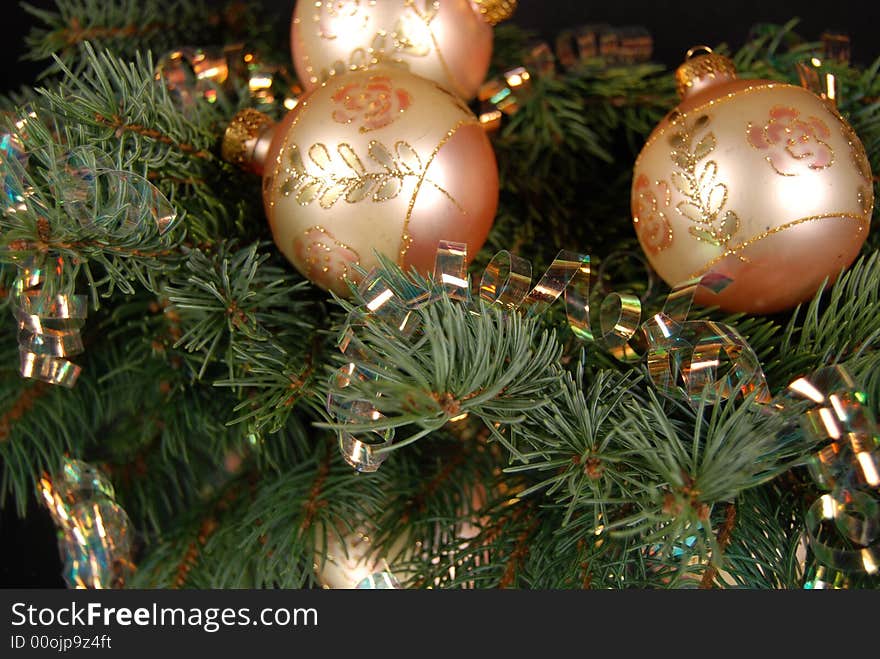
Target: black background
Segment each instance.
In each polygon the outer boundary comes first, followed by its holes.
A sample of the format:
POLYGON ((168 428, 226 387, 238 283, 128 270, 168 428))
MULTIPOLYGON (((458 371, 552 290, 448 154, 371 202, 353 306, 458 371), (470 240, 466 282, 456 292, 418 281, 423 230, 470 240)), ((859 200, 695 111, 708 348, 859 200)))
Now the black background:
MULTIPOLYGON (((796 31, 808 40, 817 40, 825 29, 839 30, 850 35, 853 43, 853 57, 856 62, 869 63, 880 55, 880 2, 872 1, 839 0, 835 2, 787 2, 767 0, 693 0, 689 2, 662 0, 520 0, 513 22, 535 32, 538 37, 551 40, 562 30, 586 23, 608 23, 612 25, 643 25, 652 33, 655 45, 655 59, 672 67, 679 63, 687 49, 695 45, 727 43, 735 49, 748 39, 749 30, 754 24, 763 22, 784 23, 795 17, 802 19, 796 31)), ((23 11, 15 0, 0 0, 3 6, 0 22, 4 36, 0 40, 2 87, 7 89, 31 82, 43 66, 37 63, 19 61, 24 50, 23 39, 30 27, 31 17, 23 11)), ((294 0, 261 0, 263 5, 277 12, 279 20, 287 21, 295 4, 294 0)), ((44 8, 54 7, 54 0, 31 0, 30 4, 44 8)))
MULTIPOLYGON (((854 62, 869 64, 880 55, 880 2, 839 1, 834 3, 776 2, 769 0, 693 0, 689 2, 649 0, 521 0, 513 22, 533 31, 536 36, 551 41, 562 30, 586 23, 608 23, 615 26, 642 25, 650 31, 654 39, 656 60, 674 68, 680 61, 685 51, 693 45, 727 43, 734 50, 747 40, 750 28, 758 22, 783 23, 796 16, 802 20, 795 31, 808 40, 817 40, 826 28, 850 34, 854 62)), ((32 502, 26 521, 19 521, 13 508, 7 506, 0 516, 0 586, 37 587, 63 587, 52 522, 44 511, 32 502)), ((44 64, 20 61, 24 51, 23 40, 31 25, 31 19, 14 0, 1 0, 0 24, 4 35, 0 40, 0 88, 4 91, 31 83, 44 64)), ((280 20, 287 21, 294 5, 293 0, 262 0, 265 5, 277 11, 280 20)), ((31 4, 45 8, 55 6, 51 0, 32 0, 31 4)))

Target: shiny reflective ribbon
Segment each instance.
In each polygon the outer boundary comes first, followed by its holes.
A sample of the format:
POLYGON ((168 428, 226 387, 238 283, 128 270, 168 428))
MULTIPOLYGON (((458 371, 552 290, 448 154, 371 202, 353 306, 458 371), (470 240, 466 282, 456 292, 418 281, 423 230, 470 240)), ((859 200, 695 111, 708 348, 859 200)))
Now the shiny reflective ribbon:
POLYGON ((56 295, 48 298, 41 291, 46 276, 43 269, 32 264, 19 266, 19 275, 16 281, 12 308, 19 326, 20 374, 24 377, 70 388, 74 386, 81 372, 81 368, 66 358, 82 353, 84 349, 80 334, 87 312, 86 296, 80 295, 56 295))
MULTIPOLYGON (((346 331, 339 345, 341 352, 358 363, 352 362, 338 369, 332 377, 326 407, 332 418, 347 424, 361 424, 374 422, 384 417, 370 400, 350 400, 341 395, 341 391, 350 386, 353 380, 379 380, 379 373, 368 366, 374 361, 365 346, 357 338, 354 328, 367 322, 367 317, 394 336, 408 337, 416 330, 418 317, 414 312, 417 305, 428 299, 414 288, 410 289, 411 302, 407 303, 389 286, 378 270, 373 270, 359 284, 359 296, 364 302, 363 308, 354 311, 349 317, 346 331)), ((360 436, 344 430, 338 432, 339 449, 344 459, 355 469, 362 472, 375 472, 387 458, 387 452, 379 450, 391 446, 395 435, 393 428, 385 431, 374 430, 360 436)))
POLYGON ((54 476, 44 474, 39 483, 39 492, 58 529, 59 547, 64 563, 64 579, 70 588, 83 589, 122 588, 133 569, 132 561, 131 524, 125 511, 114 502, 115 496, 112 485, 103 474, 91 465, 77 460, 65 459, 61 472, 54 476))
POLYGON ((0 212, 9 213, 24 209, 23 204, 27 195, 27 191, 25 187, 23 173, 28 161, 28 157, 20 140, 15 134, 3 131, 0 135, 0 167, 2 167, 2 197, 0 197, 0 212))
POLYGON ((557 60, 566 70, 587 64, 607 66, 618 65, 630 65, 650 61, 653 50, 653 40, 649 30, 638 26, 617 27, 601 24, 583 26, 561 32, 555 40, 555 51, 545 42, 538 42, 530 47, 524 65, 511 68, 500 75, 485 82, 479 89, 478 98, 480 105, 478 114, 481 124, 487 132, 494 132, 500 128, 504 117, 515 114, 532 93, 532 80, 534 75, 546 76, 555 74, 557 60))
POLYGON ((285 67, 269 65, 252 50, 239 43, 221 47, 183 47, 167 53, 158 60, 155 70, 155 79, 164 83, 172 98, 185 109, 192 108, 199 99, 214 104, 218 99, 218 91, 242 83, 246 88, 251 100, 257 109, 272 109, 281 99, 281 104, 287 111, 294 108, 303 92, 285 67))
MULTIPOLYGON (((597 343, 623 362, 643 359, 630 343, 640 331, 648 342, 647 363, 653 384, 672 396, 683 390, 688 401, 695 406, 705 399, 710 404, 739 394, 754 395, 758 402, 769 402, 769 392, 759 360, 747 342, 732 327, 709 321, 686 321, 697 289, 700 285, 720 293, 731 281, 713 273, 673 289, 663 310, 642 324, 642 301, 632 294, 609 293, 598 308, 598 323, 592 322, 590 305, 591 261, 588 255, 562 250, 533 288, 531 264, 527 260, 505 250, 498 252, 486 267, 478 287, 480 303, 510 311, 519 311, 531 315, 543 314, 555 302, 563 297, 569 327, 580 340, 597 343)), ((354 360, 334 374, 327 400, 327 412, 340 423, 366 425, 383 417, 371 400, 348 401, 340 392, 355 380, 380 379, 380 373, 368 366, 374 362, 353 329, 369 320, 379 322, 391 335, 410 336, 416 331, 418 317, 413 311, 443 295, 474 307, 467 272, 467 245, 462 243, 439 241, 431 289, 422 291, 398 281, 395 288, 378 269, 369 273, 359 286, 359 296, 365 303, 350 315, 347 329, 339 349, 354 360)), ((340 450, 347 461, 359 471, 376 471, 394 439, 391 432, 365 437, 343 431, 339 433, 340 450)))
MULTIPOLYGON (((629 359, 635 353, 628 343, 640 330, 648 342, 647 367, 655 387, 672 395, 682 390, 690 404, 713 403, 739 395, 767 405, 770 412, 781 412, 807 403, 810 407, 800 417, 803 433, 824 444, 809 465, 817 484, 832 492, 823 496, 807 511, 806 522, 810 546, 819 563, 834 571, 876 574, 880 568, 880 503, 871 491, 880 488, 880 433, 865 404, 865 396, 842 367, 826 369, 791 383, 786 395, 772 400, 760 362, 749 344, 733 327, 707 320, 687 321, 697 288, 704 287, 718 294, 732 281, 713 272, 673 288, 662 310, 641 324, 641 300, 635 296, 612 293, 601 303, 598 333, 591 322, 589 297, 590 257, 562 250, 534 288, 530 262, 503 250, 488 263, 478 286, 480 302, 506 310, 540 315, 563 296, 569 326, 578 338, 599 343, 620 359, 629 359)), ((382 375, 371 367, 370 353, 357 339, 353 327, 375 318, 390 333, 410 335, 418 328, 412 311, 443 294, 473 306, 466 269, 467 253, 465 244, 441 241, 438 249, 432 291, 408 291, 405 298, 377 270, 370 273, 361 284, 360 296, 365 303, 353 312, 340 349, 357 360, 337 372, 328 397, 328 411, 341 422, 367 424, 382 417, 372 401, 339 402, 337 393, 355 377, 377 379, 382 375)), ((339 445, 348 463, 364 472, 378 469, 387 451, 375 451, 390 446, 394 436, 384 435, 368 439, 341 431, 339 445)), ((826 587, 818 576, 810 587, 826 587)))
POLYGON ((60 200, 65 212, 84 226, 101 232, 127 235, 145 226, 154 226, 160 235, 167 233, 176 223, 178 216, 176 210, 162 192, 146 178, 133 172, 115 169, 108 155, 91 147, 76 147, 58 159, 52 172, 50 188, 54 198, 60 200))
POLYGON ((529 70, 523 66, 519 66, 505 72, 500 76, 486 81, 480 88, 478 92, 478 98, 480 105, 478 116, 481 124, 487 132, 492 132, 500 128, 503 116, 510 116, 516 113, 532 92, 531 82, 532 76, 529 70))
POLYGON ((671 393, 677 391, 680 382, 691 404, 697 405, 705 396, 709 402, 724 400, 739 393, 746 397, 754 393, 756 402, 766 403, 770 401, 769 391, 764 374, 757 356, 744 338, 733 327, 708 320, 686 321, 698 287, 705 287, 717 294, 729 286, 732 280, 715 273, 708 273, 702 277, 679 285, 672 290, 661 312, 651 317, 643 327, 649 346, 647 361, 649 375, 658 389, 671 393), (722 359, 727 361, 722 368, 722 359))
POLYGON ((837 76, 829 70, 822 60, 816 57, 812 57, 807 61, 798 62, 796 66, 801 84, 804 88, 812 92, 830 104, 833 108, 837 109, 840 89, 837 76))
POLYGON ((851 40, 848 34, 839 31, 827 30, 820 36, 823 46, 823 55, 825 59, 831 60, 841 64, 849 64, 851 59, 851 40))
POLYGON ((796 380, 787 389, 785 398, 808 405, 800 418, 802 431, 809 437, 824 444, 809 463, 810 472, 815 482, 829 493, 823 495, 807 510, 806 521, 809 547, 820 564, 833 571, 848 573, 858 572, 874 575, 880 570, 880 503, 876 492, 880 487, 880 431, 866 404, 867 398, 844 368, 837 366, 821 370, 809 377, 796 380))
POLYGON ((646 28, 638 26, 613 27, 606 24, 582 25, 562 32, 556 38, 556 53, 560 63, 566 68, 573 68, 579 65, 598 60, 606 64, 631 64, 650 61, 653 50, 653 38, 646 28))
POLYGON ((384 571, 369 576, 356 585, 354 589, 401 589, 401 585, 392 573, 384 571))
MULTIPOLYGON (((165 196, 145 178, 132 172, 113 169, 111 159, 103 152, 87 147, 78 147, 56 159, 48 180, 49 193, 68 215, 98 235, 127 236, 145 227, 146 221, 163 235, 176 223, 177 213, 165 196)), ((30 258, 20 263, 13 293, 12 309, 19 326, 20 372, 21 376, 73 388, 82 369, 67 359, 84 351, 80 333, 87 314, 86 296, 80 295, 48 295, 44 289, 47 278, 45 259, 30 258)), ((29 210, 40 216, 47 210, 34 195, 26 191, 26 172, 28 157, 17 138, 10 137, 0 153, 7 213, 29 210)), ((66 266, 65 259, 58 257, 51 265, 59 275, 66 266)))
MULTIPOLYGON (((376 375, 351 363, 341 368, 334 374, 327 400, 327 410, 333 418, 351 424, 375 422, 384 417, 369 400, 344 400, 337 391, 350 386, 352 378, 377 379, 376 375)), ((390 446, 394 438, 394 429, 384 431, 375 430, 357 435, 346 430, 338 431, 338 442, 340 453, 347 463, 357 471, 368 473, 377 471, 388 455, 378 450, 390 446)))
MULTIPOLYGON (((589 256, 562 250, 535 287, 531 288, 532 270, 529 262, 506 251, 499 252, 486 267, 479 286, 480 298, 486 303, 510 310, 520 309, 530 314, 542 314, 559 298, 563 296, 569 327, 580 340, 597 343, 621 361, 634 361, 642 359, 629 342, 641 331, 649 345, 647 356, 649 373, 656 386, 667 393, 676 394, 681 381, 689 400, 696 405, 707 394, 714 400, 723 400, 739 393, 748 395, 755 391, 758 402, 769 402, 769 391, 757 355, 733 327, 709 321, 686 321, 697 289, 702 286, 718 293, 731 283, 728 278, 712 273, 678 286, 670 293, 663 310, 643 324, 641 299, 631 294, 611 293, 605 297, 598 310, 598 332, 592 318, 589 298, 591 270, 589 256)), ((454 245, 457 260, 450 257, 450 243, 440 243, 435 279, 465 281, 466 245, 454 245)))
POLYGON ((558 64, 565 69, 575 68, 584 65, 629 65, 650 62, 653 52, 653 39, 651 33, 642 26, 615 27, 605 24, 581 25, 558 33, 553 46, 544 41, 538 41, 530 44, 525 61, 526 66, 537 74, 543 76, 554 75, 558 64))
POLYGON ((843 590, 850 588, 850 578, 848 574, 841 571, 827 568, 823 565, 816 565, 810 572, 804 584, 804 590, 843 590))

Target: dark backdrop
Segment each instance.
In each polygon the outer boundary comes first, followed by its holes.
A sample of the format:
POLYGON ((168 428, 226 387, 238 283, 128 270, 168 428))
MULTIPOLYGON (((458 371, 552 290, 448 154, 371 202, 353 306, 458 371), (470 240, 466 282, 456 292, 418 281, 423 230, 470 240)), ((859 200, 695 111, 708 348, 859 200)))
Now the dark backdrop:
MULTIPOLYGON (((542 38, 551 40, 563 29, 586 23, 608 23, 614 25, 643 25, 652 33, 655 43, 655 58, 671 67, 677 66, 687 48, 700 44, 714 45, 725 42, 735 49, 746 40, 751 26, 759 22, 783 23, 794 17, 802 19, 797 31, 809 40, 817 39, 823 30, 832 29, 847 32, 852 37, 854 61, 868 63, 880 55, 880 1, 842 0, 832 3, 786 2, 782 0, 711 0, 696 1, 646 0, 521 0, 513 21, 536 32, 542 38)), ((24 50, 23 39, 30 26, 30 18, 14 0, 0 0, 3 7, 2 20, 4 36, 0 42, 2 89, 29 83, 41 68, 37 64, 18 61, 24 50)), ((261 0, 265 6, 275 9, 285 22, 295 4, 294 0, 261 0)), ((54 7, 54 0, 29 0, 36 7, 54 7)))
MULTIPOLYGON (((833 3, 795 3, 767 0, 712 0, 677 2, 658 0, 605 0, 601 2, 578 0, 521 0, 514 22, 551 41, 561 30, 586 23, 608 23, 614 25, 643 25, 653 34, 656 59, 672 67, 677 66, 687 48, 699 44, 715 45, 726 41, 734 50, 747 39, 750 27, 759 22, 783 23, 794 17, 802 18, 797 30, 805 39, 814 40, 827 28, 847 32, 852 38, 853 60, 868 64, 880 55, 880 2, 843 0, 833 3)), ((13 510, 6 508, 0 515, 0 586, 63 586, 52 524, 46 513, 32 502, 30 514, 24 523, 18 520, 13 510)), ((14 0, 0 0, 4 36, 0 41, 0 91, 31 83, 43 65, 19 61, 24 51, 23 39, 30 26, 30 18, 14 0)), ((294 5, 294 0, 261 0, 269 7, 277 9, 280 19, 286 21, 294 5)), ((40 7, 54 7, 52 0, 31 0, 31 4, 40 7)))

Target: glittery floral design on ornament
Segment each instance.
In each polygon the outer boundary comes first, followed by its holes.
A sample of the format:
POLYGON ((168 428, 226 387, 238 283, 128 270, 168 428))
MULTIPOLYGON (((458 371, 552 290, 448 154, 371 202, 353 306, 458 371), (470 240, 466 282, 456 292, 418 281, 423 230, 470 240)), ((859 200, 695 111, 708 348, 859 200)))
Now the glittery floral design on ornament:
POLYGON ((688 228, 689 234, 698 240, 727 249, 740 228, 740 221, 737 213, 727 208, 728 198, 728 186, 719 180, 719 167, 717 161, 710 158, 717 148, 717 139, 713 131, 709 130, 711 119, 709 115, 701 115, 689 124, 685 119, 670 136, 669 141, 671 146, 670 157, 676 167, 671 176, 672 185, 684 199, 675 205, 677 212, 692 223, 688 228))
POLYGON ((785 176, 796 176, 807 170, 817 171, 830 167, 834 161, 834 152, 827 142, 831 135, 831 131, 823 121, 815 117, 801 118, 800 113, 797 109, 783 106, 776 106, 771 109, 768 123, 763 126, 757 126, 749 123, 747 133, 749 143, 756 149, 767 152, 765 158, 777 174, 785 176))
POLYGON ((355 273, 353 266, 359 264, 360 258, 356 251, 336 239, 331 233, 321 226, 313 226, 308 229, 298 238, 294 242, 294 250, 296 261, 304 267, 307 278, 321 286, 338 290, 338 284, 354 277, 355 273))
POLYGON ((332 115, 335 121, 342 124, 361 123, 360 132, 365 133, 383 128, 394 122, 399 115, 407 110, 412 104, 412 98, 409 92, 401 88, 395 89, 390 78, 386 76, 373 76, 365 83, 351 82, 339 88, 331 98, 337 106, 332 115))
POLYGON ((667 182, 659 181, 654 190, 647 176, 643 174, 638 176, 635 183, 631 202, 635 228, 637 234, 645 250, 652 254, 656 254, 670 247, 673 241, 673 232, 667 215, 671 210, 671 191, 667 182))

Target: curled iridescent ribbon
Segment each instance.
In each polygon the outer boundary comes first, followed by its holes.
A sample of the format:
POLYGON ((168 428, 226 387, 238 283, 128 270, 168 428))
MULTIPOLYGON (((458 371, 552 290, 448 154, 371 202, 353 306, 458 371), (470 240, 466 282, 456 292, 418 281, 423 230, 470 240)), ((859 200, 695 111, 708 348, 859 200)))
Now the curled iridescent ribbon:
MULTIPOLYGON (((683 389, 689 402, 695 406, 704 401, 717 402, 738 394, 753 395, 758 402, 769 402, 769 390, 757 356, 744 338, 732 327, 709 321, 687 321, 697 288, 703 286, 718 293, 731 283, 729 279, 712 273, 674 288, 663 310, 642 323, 642 302, 637 296, 610 292, 598 308, 598 323, 590 314, 591 259, 588 255, 562 250, 533 288, 531 263, 505 250, 498 252, 485 269, 478 287, 480 301, 485 304, 532 315, 542 314, 555 302, 563 297, 569 326, 578 338, 601 345, 619 360, 630 361, 643 358, 630 343, 640 331, 648 342, 647 360, 650 377, 658 388, 674 396, 683 389)), ((327 410, 333 418, 346 424, 367 424, 382 417, 374 401, 343 402, 338 392, 351 384, 352 378, 379 379, 379 372, 362 366, 373 362, 351 328, 371 318, 379 321, 392 333, 407 337, 417 329, 415 310, 443 295, 467 304, 473 304, 467 270, 467 245, 441 240, 437 251, 432 290, 418 290, 413 287, 399 295, 378 269, 368 273, 358 289, 364 304, 349 319, 349 328, 339 348, 362 365, 351 363, 335 373, 327 400, 327 410)), ((351 465, 362 472, 377 470, 394 438, 389 432, 375 438, 339 431, 340 450, 351 465)))
POLYGON ((707 320, 686 321, 698 287, 705 287, 717 294, 731 284, 732 280, 716 273, 708 273, 700 278, 678 285, 668 296, 663 311, 651 317, 642 328, 648 340, 647 366, 650 377, 658 389, 671 393, 676 391, 678 382, 682 382, 689 401, 695 406, 708 396, 710 400, 724 400, 738 394, 745 396, 754 394, 756 403, 769 403, 770 395, 765 376, 757 356, 746 340, 731 326, 707 320), (726 369, 721 366, 724 359, 728 361, 726 369))
POLYGON ((511 116, 517 112, 532 93, 531 82, 532 75, 526 67, 520 66, 505 71, 502 75, 487 81, 479 88, 478 99, 480 103, 479 118, 481 124, 487 132, 494 132, 500 128, 504 116, 511 116))
MULTIPOLYGON (((372 431, 366 435, 360 435, 344 430, 338 432, 339 451, 348 464, 358 471, 368 473, 377 471, 387 456, 377 450, 391 445, 395 434, 393 428, 386 431, 372 431)), ((341 368, 336 372, 327 401, 327 410, 335 418, 351 424, 374 421, 384 418, 372 402, 365 400, 343 401, 334 392, 334 388, 341 389, 350 386, 351 378, 376 379, 365 370, 352 363, 341 368)))
POLYGON ((802 432, 822 445, 809 464, 810 472, 815 482, 828 493, 821 496, 809 509, 806 516, 807 535, 810 548, 819 563, 829 569, 847 573, 860 572, 873 575, 880 571, 880 505, 876 492, 880 487, 880 431, 866 404, 866 394, 859 389, 850 374, 841 365, 821 370, 809 377, 797 379, 787 388, 785 398, 806 403, 809 407, 800 417, 802 432))
POLYGON ((650 33, 642 27, 632 26, 616 28, 606 25, 585 25, 572 30, 564 30, 555 41, 555 50, 546 42, 537 42, 530 45, 524 64, 505 71, 500 75, 485 82, 479 89, 478 98, 480 105, 478 113, 481 124, 489 133, 499 129, 505 116, 513 116, 532 94, 532 81, 534 76, 547 77, 555 75, 558 62, 565 70, 585 65, 600 66, 630 65, 649 62, 653 48, 653 41, 650 33))
POLYGON ((171 97, 186 110, 192 109, 200 99, 211 104, 217 102, 222 90, 228 91, 237 85, 246 87, 252 102, 260 109, 273 109, 280 100, 285 109, 290 110, 296 106, 303 91, 285 67, 269 64, 255 52, 240 42, 222 47, 182 47, 170 52, 159 58, 155 70, 154 78, 164 83, 171 97))
POLYGON ((62 470, 55 477, 45 473, 39 483, 39 492, 58 528, 59 550, 65 562, 63 576, 69 588, 84 589, 122 588, 133 569, 132 558, 131 524, 126 512, 116 503, 113 486, 106 477, 94 467, 79 460, 65 459, 62 470))
MULTIPOLYGON (((116 170, 107 154, 89 147, 78 147, 55 159, 47 178, 48 191, 53 199, 85 229, 98 236, 128 237, 143 229, 145 221, 151 221, 161 236, 175 225, 177 213, 164 195, 145 178, 132 172, 116 170)), ((80 295, 46 293, 47 262, 60 274, 67 262, 60 257, 51 261, 34 257, 18 262, 18 276, 14 285, 12 309, 19 326, 20 372, 22 376, 61 386, 74 387, 82 369, 67 358, 84 351, 80 331, 87 314, 86 296, 80 295)), ((32 212, 39 217, 49 213, 27 182, 28 156, 18 136, 6 133, 0 139, 0 160, 4 189, 4 213, 32 212)), ((39 153, 39 160, 52 160, 49 154, 39 153)))
MULTIPOLYGON (((707 395, 719 401, 739 393, 746 395, 754 391, 759 402, 769 402, 769 391, 757 355, 734 328, 720 323, 687 320, 697 289, 702 286, 718 294, 731 283, 730 279, 714 273, 680 284, 669 295, 663 310, 642 323, 642 301, 634 295, 611 292, 599 306, 597 323, 590 305, 591 268, 589 255, 562 250, 533 289, 530 262, 506 251, 499 252, 486 267, 479 285, 480 298, 485 302, 509 310, 521 310, 533 315, 544 313, 561 296, 564 300, 568 323, 574 334, 583 341, 597 343, 621 361, 634 361, 642 358, 630 343, 641 331, 648 343, 647 359, 650 376, 658 388, 675 396, 681 383, 691 403, 697 405, 707 395), (725 371, 722 366, 722 357, 730 361, 725 371)), ((440 243, 434 277, 448 288, 453 281, 459 299, 466 299, 469 291, 466 274, 466 244, 440 243)))
POLYGON ((49 384, 73 387, 81 372, 81 368, 66 358, 84 352, 80 331, 87 314, 86 296, 80 295, 57 295, 50 297, 43 294, 42 287, 45 280, 45 271, 31 263, 19 267, 19 274, 15 284, 13 311, 19 326, 20 373, 22 377, 40 380, 49 384))

